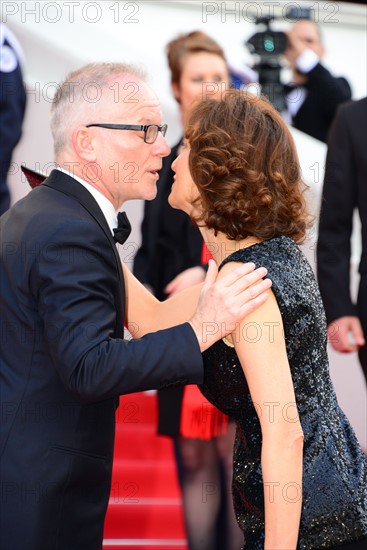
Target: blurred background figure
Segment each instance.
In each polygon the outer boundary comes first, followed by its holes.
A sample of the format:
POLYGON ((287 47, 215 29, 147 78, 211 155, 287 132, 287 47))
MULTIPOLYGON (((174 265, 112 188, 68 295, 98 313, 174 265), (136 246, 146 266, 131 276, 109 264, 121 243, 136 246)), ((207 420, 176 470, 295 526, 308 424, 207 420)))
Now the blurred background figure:
MULTIPOLYGON (((237 550, 241 545, 242 535, 235 519, 231 497, 232 455, 234 436, 234 425, 204 398, 196 386, 166 388, 158 392, 158 406, 159 410, 158 433, 174 437, 180 483, 182 488, 184 513, 188 540, 190 550, 237 550), (225 498, 226 513, 220 511, 225 498)), ((199 231, 185 213, 170 208, 168 200, 174 176, 171 165, 179 153, 183 142, 182 138, 173 148, 171 154, 163 160, 163 166, 158 184, 158 193, 155 200, 145 202, 144 217, 142 225, 142 243, 135 258, 134 274, 161 300, 192 285, 203 282, 208 254, 203 252, 203 241, 199 231)), ((178 37, 167 44, 167 54, 171 77, 172 91, 180 109, 183 129, 186 125, 190 109, 194 101, 206 96, 219 97, 230 85, 229 71, 223 49, 212 39, 203 32, 195 31, 178 37)))
POLYGON ((318 280, 327 316, 329 341, 335 350, 342 353, 358 351, 361 365, 367 382, 367 348, 366 344, 367 328, 367 156, 367 97, 360 100, 340 106, 329 133, 328 146, 321 209, 317 250, 317 268, 318 280), (357 305, 353 301, 350 288, 351 248, 351 240, 354 213, 357 208, 361 222, 362 252, 359 268, 360 278, 357 305))
POLYGON ((287 48, 284 55, 290 64, 292 71, 292 82, 286 87, 288 112, 288 121, 296 128, 321 141, 326 142, 328 131, 339 104, 351 99, 351 87, 344 77, 334 77, 325 67, 322 62, 325 51, 319 27, 313 20, 301 19, 294 24, 291 30, 287 32, 287 48))
POLYGON ((22 126, 25 110, 26 100, 26 96, 21 68, 21 63, 23 58, 23 54, 19 43, 15 36, 5 24, 0 23, 0 41, 1 46, 0 53, 0 166, 0 215, 4 213, 10 206, 10 194, 7 182, 7 176, 11 163, 13 150, 20 139, 22 131, 22 126))

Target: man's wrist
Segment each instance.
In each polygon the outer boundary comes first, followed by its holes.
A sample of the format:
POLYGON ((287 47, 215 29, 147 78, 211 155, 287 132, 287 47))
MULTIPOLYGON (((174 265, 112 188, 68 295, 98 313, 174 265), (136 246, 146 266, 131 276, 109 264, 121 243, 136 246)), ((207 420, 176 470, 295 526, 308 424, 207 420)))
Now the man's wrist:
POLYGON ((219 338, 219 327, 211 322, 206 324, 205 322, 201 322, 194 317, 189 321, 188 321, 194 332, 197 339, 198 343, 201 353, 203 352, 215 343, 219 338))

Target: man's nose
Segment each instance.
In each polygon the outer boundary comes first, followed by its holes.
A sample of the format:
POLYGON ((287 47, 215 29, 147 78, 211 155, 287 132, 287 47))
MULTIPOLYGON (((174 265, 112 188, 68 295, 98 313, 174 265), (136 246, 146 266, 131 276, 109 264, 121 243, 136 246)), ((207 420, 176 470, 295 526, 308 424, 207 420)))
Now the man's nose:
POLYGON ((160 155, 158 156, 164 157, 169 155, 171 151, 171 149, 162 133, 160 131, 154 145, 156 146, 155 150, 155 154, 160 155))

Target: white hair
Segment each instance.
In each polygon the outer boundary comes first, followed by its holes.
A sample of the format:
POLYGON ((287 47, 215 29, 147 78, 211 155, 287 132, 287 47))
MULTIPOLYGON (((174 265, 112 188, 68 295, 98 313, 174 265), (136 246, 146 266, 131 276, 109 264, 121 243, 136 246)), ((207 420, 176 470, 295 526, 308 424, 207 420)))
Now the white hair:
POLYGON ((69 74, 63 82, 58 86, 52 105, 50 115, 50 125, 54 143, 55 158, 71 142, 72 132, 78 124, 85 124, 93 122, 93 116, 101 100, 104 91, 108 91, 109 99, 113 98, 117 90, 115 86, 115 81, 130 77, 145 82, 146 78, 144 71, 133 65, 121 63, 93 63, 85 66, 69 74))

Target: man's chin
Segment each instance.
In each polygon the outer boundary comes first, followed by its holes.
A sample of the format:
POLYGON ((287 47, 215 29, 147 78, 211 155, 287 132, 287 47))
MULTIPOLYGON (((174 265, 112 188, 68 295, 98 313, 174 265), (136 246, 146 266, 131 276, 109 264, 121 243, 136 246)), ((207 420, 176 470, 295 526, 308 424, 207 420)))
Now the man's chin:
POLYGON ((144 195, 144 200, 150 201, 155 199, 157 195, 157 187, 155 184, 153 188, 148 191, 147 192, 145 196, 144 195))

